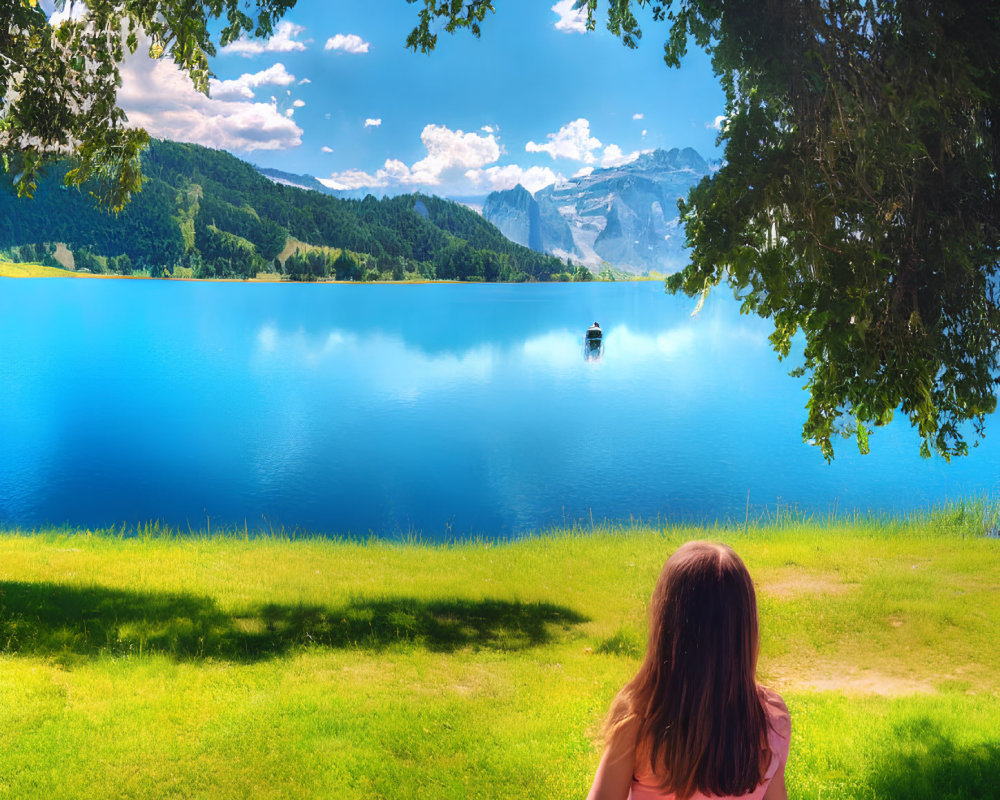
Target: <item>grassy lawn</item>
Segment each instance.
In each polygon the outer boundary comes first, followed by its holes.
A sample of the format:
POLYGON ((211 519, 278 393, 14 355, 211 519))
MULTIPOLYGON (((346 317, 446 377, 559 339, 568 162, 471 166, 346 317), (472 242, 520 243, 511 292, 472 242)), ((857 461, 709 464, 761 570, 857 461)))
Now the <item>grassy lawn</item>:
POLYGON ((636 668, 644 644, 647 600, 664 559, 675 546, 690 538, 722 538, 742 554, 758 584, 762 623, 761 679, 782 692, 793 714, 793 742, 788 774, 789 796, 803 798, 993 798, 1000 781, 1000 544, 957 513, 920 522, 763 526, 747 531, 633 528, 552 533, 507 544, 424 545, 157 534, 129 538, 83 532, 0 533, 0 797, 425 798, 568 798, 585 796, 601 750, 595 734, 612 695, 636 668))
POLYGON ((32 263, 24 263, 8 262, 0 260, 0 277, 90 277, 89 273, 81 273, 61 268, 44 266, 32 263))

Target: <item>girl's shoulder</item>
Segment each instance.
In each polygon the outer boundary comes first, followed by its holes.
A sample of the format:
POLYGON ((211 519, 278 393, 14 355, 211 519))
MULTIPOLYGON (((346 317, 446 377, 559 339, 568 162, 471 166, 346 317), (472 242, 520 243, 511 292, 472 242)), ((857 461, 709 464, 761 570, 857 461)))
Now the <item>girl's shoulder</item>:
POLYGON ((780 738, 786 741, 790 739, 791 729, 791 720, 789 711, 781 696, 773 690, 758 684, 760 696, 771 730, 780 738))

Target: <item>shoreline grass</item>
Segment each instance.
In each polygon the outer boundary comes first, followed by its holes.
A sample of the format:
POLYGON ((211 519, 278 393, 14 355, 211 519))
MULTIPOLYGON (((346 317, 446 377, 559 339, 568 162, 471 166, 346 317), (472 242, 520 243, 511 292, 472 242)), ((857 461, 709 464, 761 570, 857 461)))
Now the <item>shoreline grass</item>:
MULTIPOLYGON (((279 273, 258 273, 255 277, 247 278, 152 277, 148 275, 125 275, 113 273, 93 273, 46 266, 35 263, 12 262, 0 260, 0 278, 28 278, 51 277, 86 278, 138 280, 154 280, 178 282, 257 283, 318 284, 351 285, 363 286, 370 285, 414 285, 437 284, 478 285, 518 285, 514 283, 496 283, 442 279, 413 278, 398 280, 361 281, 339 280, 330 277, 309 281, 301 281, 293 280, 279 273)), ((638 275, 627 278, 616 278, 614 282, 636 282, 662 280, 659 276, 638 275)), ((574 282, 550 281, 533 281, 537 283, 557 284, 574 282)), ((601 282, 595 277, 595 282, 601 282)))
POLYGON ((27 263, 9 262, 0 260, 0 277, 12 277, 16 278, 27 277, 99 277, 86 273, 82 273, 59 267, 52 267, 34 263, 27 263))
POLYGON ((789 796, 808 798, 987 798, 1000 780, 1000 541, 985 535, 981 508, 965 506, 896 521, 779 521, 750 528, 627 526, 558 530, 504 542, 430 543, 242 535, 233 531, 180 532, 153 525, 134 530, 0 532, 0 797, 387 797, 584 797, 600 754, 597 730, 612 695, 636 669, 644 646, 648 596, 666 555, 687 538, 729 541, 746 560, 758 586, 762 625, 760 679, 782 693, 793 714, 793 744, 788 772, 789 796))

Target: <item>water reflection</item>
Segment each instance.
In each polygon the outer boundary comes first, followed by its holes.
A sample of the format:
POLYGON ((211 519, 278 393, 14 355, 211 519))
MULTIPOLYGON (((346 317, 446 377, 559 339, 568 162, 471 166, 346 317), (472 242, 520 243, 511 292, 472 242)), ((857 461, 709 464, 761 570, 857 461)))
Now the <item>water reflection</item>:
POLYGON ((917 458, 917 441, 907 426, 894 424, 872 437, 873 456, 863 459, 844 442, 832 467, 801 441, 805 396, 768 347, 766 322, 741 316, 734 301, 713 295, 694 318, 687 299, 667 297, 657 284, 375 287, 190 284, 121 281, 9 282, 0 296, 0 377, 10 400, 0 418, 0 524, 29 526, 51 521, 93 526, 159 519, 173 525, 260 524, 358 534, 421 531, 428 537, 507 533, 605 518, 726 519, 757 512, 781 503, 816 510, 898 510, 992 488, 1000 432, 952 466, 917 458), (581 358, 582 333, 593 319, 601 320, 601 359, 581 358), (584 479, 600 463, 601 482, 584 479))

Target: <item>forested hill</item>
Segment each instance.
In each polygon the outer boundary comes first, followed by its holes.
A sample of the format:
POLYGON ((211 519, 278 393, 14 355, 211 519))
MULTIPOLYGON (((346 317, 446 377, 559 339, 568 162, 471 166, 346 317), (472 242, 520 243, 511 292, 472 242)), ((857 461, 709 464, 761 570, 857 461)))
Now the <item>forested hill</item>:
MULTIPOLYGON (((313 279, 329 276, 351 280, 399 279, 417 276, 442 279, 505 281, 568 279, 566 262, 512 243, 477 213, 456 203, 418 194, 382 199, 347 200, 273 182, 233 155, 190 144, 156 140, 143 156, 144 188, 117 217, 97 208, 87 192, 62 185, 67 165, 54 167, 39 185, 33 200, 18 199, 12 190, 0 191, 0 250, 21 261, 52 260, 56 241, 67 244, 77 270, 201 277, 252 277, 261 272, 281 272, 291 277, 313 279)), ((590 275, 582 268, 573 275, 582 279, 590 275)))

